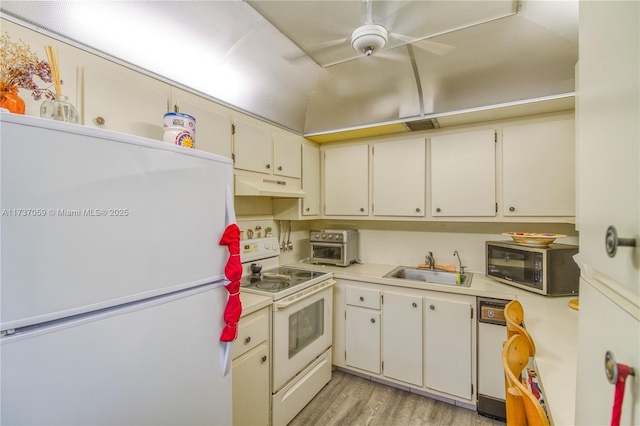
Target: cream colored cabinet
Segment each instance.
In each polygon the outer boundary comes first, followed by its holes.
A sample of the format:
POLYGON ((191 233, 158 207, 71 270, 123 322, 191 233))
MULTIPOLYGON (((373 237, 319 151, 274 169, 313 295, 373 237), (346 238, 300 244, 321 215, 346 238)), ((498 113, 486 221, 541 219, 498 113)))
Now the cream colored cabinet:
POLYGON ((272 173, 273 164, 272 153, 272 134, 269 129, 246 123, 237 119, 234 123, 234 168, 268 174, 272 173))
POLYGON ((348 286, 346 290, 345 334, 346 362, 347 366, 377 374, 381 374, 381 351, 380 347, 381 335, 380 291, 348 286))
POLYGON ((426 150, 424 138, 378 143, 372 145, 373 193, 373 206, 372 211, 375 216, 416 216, 420 217, 425 215, 425 196, 426 150))
POLYGON ((478 216, 492 217, 496 215, 496 167, 495 163, 496 135, 494 129, 477 131, 432 137, 430 143, 431 197, 431 213, 435 217, 478 216))
POLYGON ((238 336, 233 346, 232 381, 233 425, 268 425, 270 421, 270 401, 271 397, 270 386, 269 335, 269 326, 270 306, 240 318, 238 329, 238 336))
POLYGON ((83 76, 83 124, 90 126, 140 136, 162 141, 164 134, 163 116, 167 113, 171 87, 167 84, 126 68, 122 67, 108 74, 86 66, 81 72, 83 76))
POLYGON ((573 118, 559 120, 509 127, 505 127, 502 132, 503 143, 502 152, 503 186, 503 216, 575 216, 575 126, 573 118))
POLYGON ((220 114, 214 110, 214 103, 204 98, 177 88, 171 87, 171 100, 172 106, 171 110, 188 114, 194 117, 196 121, 195 148, 204 151, 220 155, 231 158, 232 148, 232 127, 231 118, 220 114))
POLYGON ((273 159, 274 167, 273 174, 276 175, 300 179, 302 167, 302 143, 300 139, 292 136, 279 133, 274 133, 273 138, 273 159))
POLYGON ((302 190, 306 193, 306 197, 302 199, 302 215, 307 216, 316 216, 320 214, 320 151, 318 147, 305 144, 302 147, 302 190))
POLYGON ((367 216, 369 212, 369 148, 367 144, 341 147, 329 148, 324 151, 324 189, 325 215, 343 216, 367 216))
POLYGON ((274 133, 268 128, 236 120, 235 125, 234 142, 235 168, 238 169, 273 175, 297 178, 301 178, 301 141, 292 136, 274 133))
POLYGON ((471 400, 474 395, 472 388, 472 370, 474 354, 472 336, 473 318, 473 298, 463 297, 443 299, 434 294, 424 299, 425 310, 424 321, 424 349, 425 387, 434 390, 465 399, 471 400))
POLYGON ((384 376, 412 384, 421 387, 423 383, 423 348, 422 339, 423 333, 422 322, 423 297, 384 292, 382 307, 382 339, 383 343, 382 352, 383 372, 384 376))

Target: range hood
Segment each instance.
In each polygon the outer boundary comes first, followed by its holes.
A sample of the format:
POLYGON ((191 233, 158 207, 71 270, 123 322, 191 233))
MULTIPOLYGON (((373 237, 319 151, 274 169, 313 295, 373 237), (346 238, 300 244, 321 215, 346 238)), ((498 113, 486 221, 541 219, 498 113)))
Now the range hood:
POLYGON ((235 196, 260 196, 273 197, 296 198, 302 198, 306 197, 306 193, 301 188, 299 179, 290 178, 260 174, 237 171, 235 177, 235 196))

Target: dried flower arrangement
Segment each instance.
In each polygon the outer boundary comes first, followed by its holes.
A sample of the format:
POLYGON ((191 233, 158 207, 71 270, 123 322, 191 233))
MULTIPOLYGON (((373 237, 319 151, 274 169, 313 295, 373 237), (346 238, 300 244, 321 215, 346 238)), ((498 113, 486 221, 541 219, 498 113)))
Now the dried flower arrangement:
POLYGON ((38 56, 21 40, 18 42, 12 42, 8 33, 4 32, 1 37, 0 46, 0 83, 6 87, 17 87, 30 90, 32 91, 32 95, 35 100, 40 100, 43 95, 48 99, 54 99, 55 93, 47 88, 41 89, 33 80, 34 76, 38 76, 44 83, 53 83, 52 72, 50 64, 43 60, 39 60, 38 56))

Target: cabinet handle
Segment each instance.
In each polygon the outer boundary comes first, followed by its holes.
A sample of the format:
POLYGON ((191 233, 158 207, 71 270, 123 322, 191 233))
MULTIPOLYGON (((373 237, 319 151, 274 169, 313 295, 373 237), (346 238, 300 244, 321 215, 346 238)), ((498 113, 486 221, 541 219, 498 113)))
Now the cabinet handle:
POLYGON ((371 320, 371 323, 375 323, 376 322, 374 318, 371 318, 370 322, 371 320))
POLYGON ((616 228, 610 225, 606 232, 605 241, 606 250, 609 257, 615 257, 617 250, 618 246, 631 247, 636 247, 636 240, 633 238, 618 238, 616 228))
POLYGON ((360 208, 360 212, 364 212, 366 210, 364 208, 360 208))
POLYGON ((266 164, 266 168, 269 169, 271 168, 271 165, 270 164, 266 164))
POLYGON ((416 302, 413 302, 412 305, 415 309, 417 306, 418 306, 416 302))
POLYGON ((262 363, 266 362, 267 358, 267 357, 265 354, 263 357, 262 355, 261 361, 262 363))
POLYGON ((416 208, 415 211, 419 213, 421 210, 420 208, 416 208))
POLYGON ((441 209, 440 208, 436 208, 436 212, 439 213, 441 212, 441 209))
POLYGON ((516 207, 513 206, 509 207, 509 211, 512 212, 516 211, 515 210, 515 208, 516 207))
POLYGON ((359 299, 360 301, 364 301, 364 297, 361 296, 359 299))
POLYGON ((249 335, 247 338, 246 336, 244 343, 245 341, 245 345, 246 344, 250 343, 251 339, 251 338, 249 335))
POLYGON ((430 309, 433 310, 435 310, 435 305, 431 304, 433 305, 430 305, 430 309))
POLYGON ((279 166, 278 169, 278 171, 282 171, 283 167, 282 169, 282 166, 279 166))
POLYGON ((99 116, 95 119, 95 120, 98 125, 104 125, 105 123, 105 119, 103 117, 99 116))

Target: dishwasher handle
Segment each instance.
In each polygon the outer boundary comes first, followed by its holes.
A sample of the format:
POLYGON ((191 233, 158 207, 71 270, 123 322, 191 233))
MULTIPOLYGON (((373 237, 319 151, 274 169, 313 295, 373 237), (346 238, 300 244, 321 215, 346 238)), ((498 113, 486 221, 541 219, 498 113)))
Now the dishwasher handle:
POLYGON ((499 325, 506 326, 505 309, 505 305, 509 302, 483 301, 479 301, 479 310, 478 321, 482 323, 489 323, 499 325))

